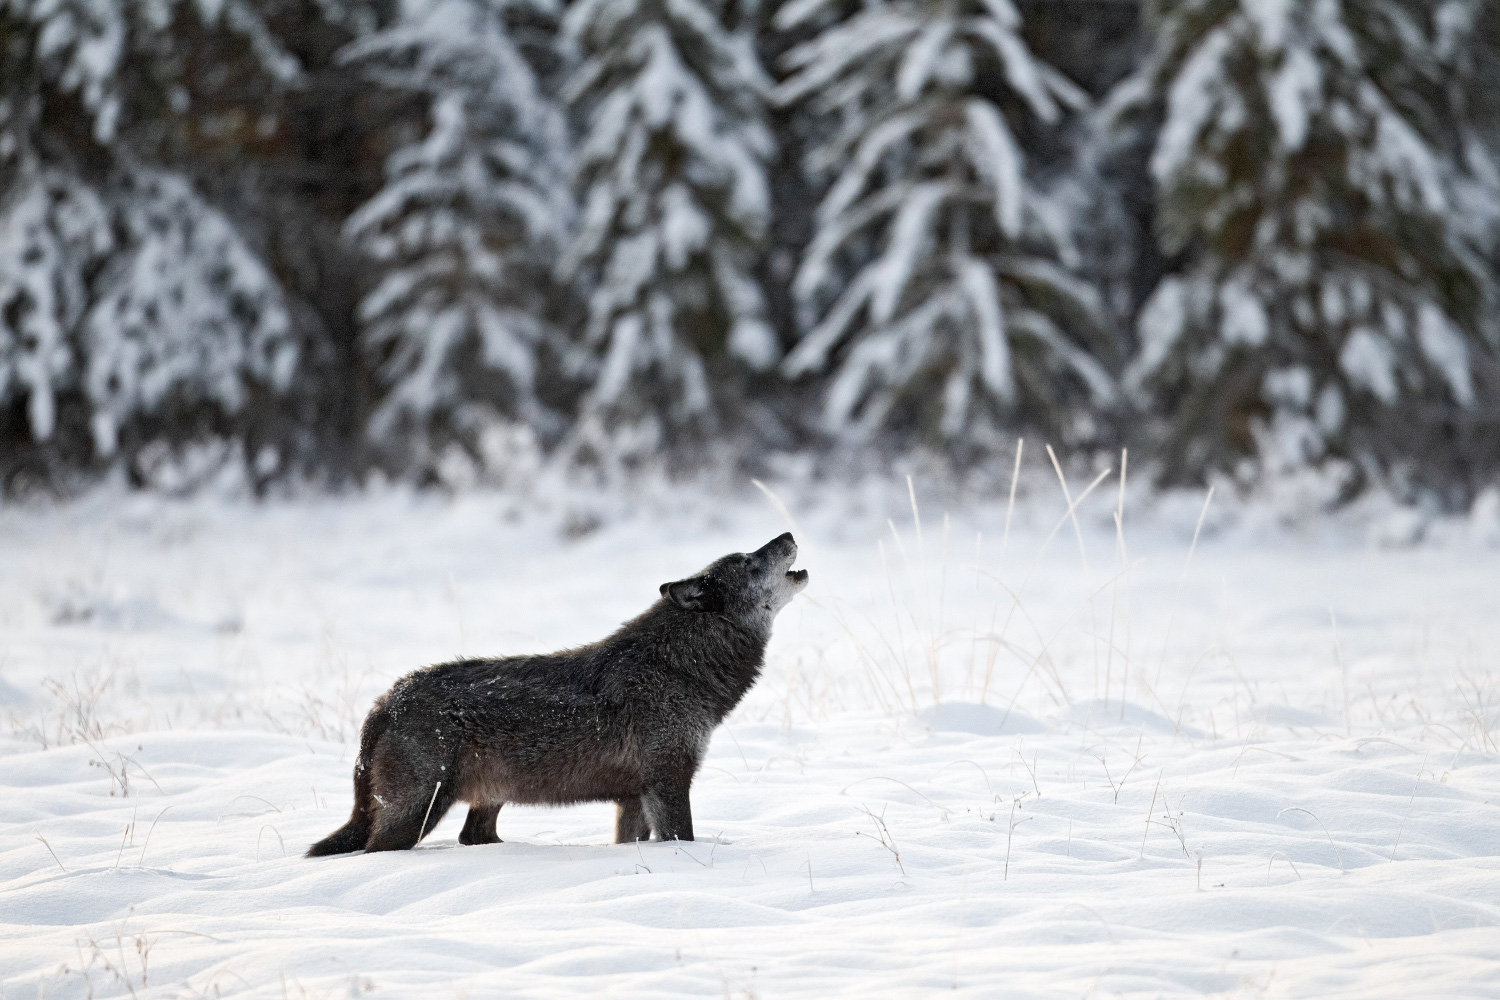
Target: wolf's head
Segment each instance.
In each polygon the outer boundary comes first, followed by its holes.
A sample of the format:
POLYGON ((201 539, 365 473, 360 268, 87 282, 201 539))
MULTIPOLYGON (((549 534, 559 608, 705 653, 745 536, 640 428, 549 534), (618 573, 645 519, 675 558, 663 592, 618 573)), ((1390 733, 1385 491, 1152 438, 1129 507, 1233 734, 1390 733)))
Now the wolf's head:
POLYGON ((768 627, 771 619, 809 582, 807 570, 792 570, 798 550, 792 535, 786 532, 754 552, 730 554, 719 559, 694 576, 661 585, 660 594, 684 610, 723 614, 749 622, 763 621, 768 627))

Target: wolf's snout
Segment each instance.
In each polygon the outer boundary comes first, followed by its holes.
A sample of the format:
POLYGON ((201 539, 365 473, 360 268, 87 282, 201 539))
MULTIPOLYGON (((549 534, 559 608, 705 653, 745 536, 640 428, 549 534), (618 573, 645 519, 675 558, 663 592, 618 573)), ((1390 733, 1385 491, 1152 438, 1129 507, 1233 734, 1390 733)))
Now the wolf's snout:
POLYGON ((800 591, 806 586, 809 573, 805 570, 791 570, 798 554, 798 547, 791 532, 785 532, 761 548, 756 554, 770 564, 779 568, 794 591, 800 591))
POLYGON ((791 532, 786 532, 767 543, 756 552, 755 556, 770 561, 780 561, 788 568, 796 558, 798 549, 791 532))
POLYGON ((796 543, 791 532, 785 532, 768 542, 760 549, 758 554, 765 554, 779 549, 783 547, 789 547, 794 551, 796 547, 796 543))

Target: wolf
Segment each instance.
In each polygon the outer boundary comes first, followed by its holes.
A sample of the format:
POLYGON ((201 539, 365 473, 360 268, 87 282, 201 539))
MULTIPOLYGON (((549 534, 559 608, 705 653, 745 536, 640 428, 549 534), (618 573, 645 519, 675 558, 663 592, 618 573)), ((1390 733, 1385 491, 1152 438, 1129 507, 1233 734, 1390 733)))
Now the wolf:
POLYGON ((375 701, 363 725, 353 774, 354 806, 347 824, 309 848, 308 856, 411 849, 461 800, 470 806, 459 840, 464 845, 498 843, 496 819, 504 802, 553 805, 611 800, 616 803, 615 842, 694 839, 689 792, 713 731, 758 679, 775 617, 808 583, 807 570, 792 570, 799 550, 788 532, 750 553, 727 554, 691 577, 660 585, 660 600, 600 642, 551 654, 453 661, 413 671, 375 701))

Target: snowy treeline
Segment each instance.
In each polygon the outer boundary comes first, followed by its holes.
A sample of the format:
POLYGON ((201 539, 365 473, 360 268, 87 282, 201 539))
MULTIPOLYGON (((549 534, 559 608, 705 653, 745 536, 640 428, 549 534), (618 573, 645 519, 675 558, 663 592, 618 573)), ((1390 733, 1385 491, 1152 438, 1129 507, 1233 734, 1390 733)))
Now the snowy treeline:
POLYGON ((742 449, 926 445, 972 461, 1030 431, 1077 450, 1132 445, 1174 482, 1319 467, 1343 496, 1378 480, 1458 504, 1500 472, 1500 0, 570 0, 0 0, 0 468, 11 487, 117 467, 145 482, 161 456, 211 441, 262 480, 296 470, 342 476, 376 465, 418 477, 497 462, 518 433, 572 462, 695 453, 727 441, 742 449))

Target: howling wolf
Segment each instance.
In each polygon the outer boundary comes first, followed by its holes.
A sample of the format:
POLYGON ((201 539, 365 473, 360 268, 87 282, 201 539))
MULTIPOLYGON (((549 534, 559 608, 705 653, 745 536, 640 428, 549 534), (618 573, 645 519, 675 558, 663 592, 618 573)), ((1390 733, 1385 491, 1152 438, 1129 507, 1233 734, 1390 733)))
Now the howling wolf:
POLYGON ((462 844, 497 843, 496 818, 504 802, 556 805, 613 799, 617 806, 615 841, 694 839, 689 791, 712 733, 758 678, 775 616, 808 583, 806 570, 792 571, 798 548, 788 532, 754 552, 726 555, 692 577, 661 585, 659 601, 598 643, 547 655, 462 660, 423 668, 405 676, 375 702, 364 723, 354 773, 354 807, 348 823, 308 849, 309 857, 351 852, 412 849, 458 800, 470 809, 459 839, 462 844))

